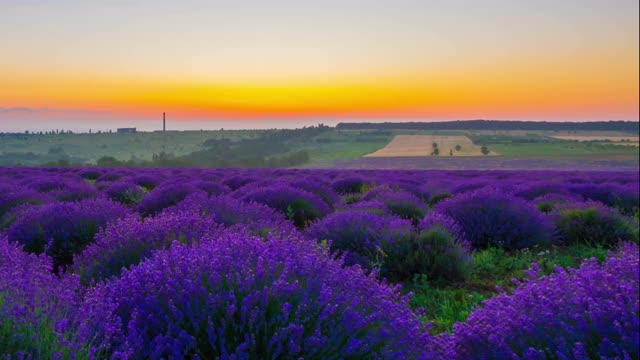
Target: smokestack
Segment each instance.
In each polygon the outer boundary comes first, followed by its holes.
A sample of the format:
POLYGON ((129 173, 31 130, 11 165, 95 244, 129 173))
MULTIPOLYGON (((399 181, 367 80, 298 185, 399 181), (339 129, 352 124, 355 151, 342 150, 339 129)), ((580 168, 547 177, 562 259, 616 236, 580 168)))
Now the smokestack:
POLYGON ((165 112, 163 112, 163 132, 167 131, 166 130, 166 119, 165 112))

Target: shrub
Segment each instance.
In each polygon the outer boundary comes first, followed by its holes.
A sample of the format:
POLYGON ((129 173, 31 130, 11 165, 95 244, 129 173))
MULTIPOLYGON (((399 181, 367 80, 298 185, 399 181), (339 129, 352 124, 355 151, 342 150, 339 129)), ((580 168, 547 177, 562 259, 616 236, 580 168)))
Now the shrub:
POLYGON ((330 258, 314 243, 294 238, 268 240, 239 233, 231 233, 211 241, 202 241, 196 246, 172 245, 170 249, 158 251, 148 260, 129 271, 124 271, 120 279, 99 285, 88 293, 82 312, 86 320, 80 330, 83 338, 96 343, 96 355, 104 357, 260 359, 290 358, 321 359, 338 357, 345 358, 364 358, 411 359, 427 356, 424 349, 429 337, 423 330, 419 319, 408 307, 407 298, 399 294, 395 288, 380 283, 372 276, 366 276, 358 268, 343 268, 341 262, 330 258))
POLYGON ((551 215, 554 220, 556 235, 561 243, 565 245, 570 245, 582 243, 611 247, 622 241, 633 241, 638 242, 638 224, 622 215, 617 211, 597 202, 590 201, 586 202, 578 202, 568 203, 560 205, 553 211, 551 215))
POLYGON ((34 206, 24 209, 6 231, 9 240, 21 244, 27 252, 39 254, 44 253, 51 257, 56 271, 72 263, 73 254, 78 253, 93 241, 94 236, 101 227, 105 226, 108 222, 125 216, 128 212, 122 205, 103 199, 93 199, 70 203, 59 203, 34 206))
POLYGON ((395 192, 391 193, 387 193, 380 196, 380 198, 387 207, 390 212, 404 219, 411 220, 415 225, 426 214, 427 206, 420 200, 411 194, 404 192, 395 192))
POLYGON ((282 185, 277 185, 269 188, 261 188, 254 190, 243 196, 242 200, 258 202, 267 205, 281 212, 298 227, 301 228, 305 226, 309 223, 326 215, 331 211, 328 205, 319 197, 311 193, 288 186, 282 185))
POLYGON ((159 185, 161 181, 158 178, 151 175, 138 175, 140 176, 133 177, 132 181, 136 184, 148 190, 152 190, 159 185))
POLYGON ((168 248, 173 241, 178 241, 182 243, 190 243, 206 236, 213 236, 221 231, 222 227, 212 217, 205 217, 193 212, 178 212, 166 213, 142 221, 134 216, 119 219, 95 235, 95 242, 91 244, 78 256, 74 258, 74 272, 79 274, 83 285, 87 285, 92 281, 98 281, 119 275, 122 269, 128 269, 151 255, 154 250, 168 248))
POLYGON ((518 187, 514 193, 515 196, 520 197, 526 200, 532 200, 536 198, 550 194, 563 194, 568 192, 567 188, 563 183, 548 181, 540 181, 538 182, 527 183, 518 187))
POLYGON ((364 179, 359 177, 349 177, 340 179, 333 182, 332 185, 333 190, 337 192, 338 194, 343 195, 354 193, 361 193, 365 189, 366 183, 364 179))
POLYGON ((48 197, 36 191, 36 190, 20 186, 0 185, 0 219, 2 217, 15 207, 26 204, 41 204, 47 201, 48 197))
POLYGON ((451 194, 447 192, 441 192, 443 193, 439 193, 435 194, 429 198, 428 203, 429 207, 433 208, 437 204, 441 201, 451 198, 451 194))
POLYGON ((164 212, 195 212, 213 218, 216 222, 229 227, 236 225, 241 225, 256 234, 260 234, 264 235, 272 232, 287 233, 295 231, 293 225, 285 218, 283 214, 272 208, 263 204, 252 202, 247 202, 235 199, 228 196, 208 196, 202 193, 197 193, 184 198, 186 199, 175 206, 166 209, 164 212))
POLYGON ((439 283, 459 282, 465 280, 471 271, 472 261, 469 251, 469 247, 463 242, 457 242, 454 236, 442 226, 435 225, 415 236, 411 237, 409 241, 396 242, 390 246, 382 246, 386 256, 383 268, 394 278, 404 280, 410 280, 416 275, 426 275, 428 280, 439 283))
POLYGON ((547 214, 551 212, 557 206, 565 203, 581 201, 581 197, 577 195, 572 194, 551 193, 538 197, 532 200, 532 202, 538 209, 540 211, 547 214))
POLYGON ((435 212, 430 212, 427 216, 418 223, 417 228, 418 232, 426 231, 436 227, 440 228, 451 234, 456 242, 465 246, 469 252, 473 249, 467 239, 463 229, 455 220, 441 213, 435 212))
POLYGON ((102 174, 102 172, 98 170, 93 170, 89 169, 87 170, 81 171, 79 174, 80 177, 87 180, 95 180, 99 178, 102 174))
POLYGON ((96 184, 104 182, 112 182, 118 180, 122 178, 123 174, 118 171, 111 171, 109 172, 103 173, 100 177, 96 179, 96 184))
POLYGON ((384 262, 384 248, 390 248, 401 242, 409 242, 411 235, 411 226, 409 222, 392 217, 375 214, 363 211, 345 211, 332 214, 310 226, 305 232, 306 237, 320 241, 326 240, 331 242, 331 250, 339 254, 346 253, 345 264, 350 265, 357 264, 364 268, 369 269, 381 266, 384 262))
POLYGON ((385 187, 375 187, 363 196, 362 200, 367 200, 376 199, 382 202, 390 212, 404 219, 411 220, 414 224, 418 223, 419 219, 423 218, 428 210, 426 205, 418 198, 412 194, 404 191, 395 191, 385 187))
POLYGON ((59 201, 68 202, 78 201, 86 199, 92 199, 97 197, 100 195, 98 191, 87 183, 83 181, 81 182, 69 182, 65 183, 63 187, 51 191, 46 194, 50 196, 59 201))
POLYGON ((233 176, 229 178, 222 181, 222 185, 223 184, 227 186, 233 190, 235 190, 246 185, 254 182, 260 180, 260 179, 255 177, 245 176, 237 175, 239 176, 233 176))
POLYGON ((226 194, 230 192, 230 190, 227 186, 219 184, 214 182, 206 181, 196 181, 192 183, 192 184, 199 189, 205 192, 209 195, 221 195, 226 194))
POLYGON ((175 205, 186 198, 190 194, 200 191, 202 191, 189 183, 172 181, 171 183, 164 183, 154 189, 145 196, 139 204, 138 211, 144 216, 153 215, 168 207, 175 205))
POLYGON ((332 208, 340 202, 340 198, 336 192, 329 186, 317 180, 312 177, 308 177, 303 179, 294 181, 290 183, 291 186, 307 191, 316 195, 320 197, 328 205, 332 208))
POLYGON ((145 194, 144 190, 139 186, 132 182, 122 181, 118 181, 108 186, 103 192, 111 199, 120 203, 127 205, 131 205, 139 203, 141 201, 145 194))
POLYGON ((369 212, 380 215, 391 215, 386 205, 382 201, 375 199, 376 200, 363 201, 359 201, 346 205, 341 211, 364 211, 369 212))
POLYGON ((453 218, 462 228, 474 248, 483 248, 489 246, 503 247, 509 249, 527 248, 536 245, 548 244, 551 239, 551 224, 548 218, 542 214, 532 205, 524 200, 492 188, 488 188, 471 192, 463 193, 440 203, 435 207, 434 211, 453 218))
POLYGON ((62 177, 54 176, 48 176, 44 177, 38 177, 34 179, 27 182, 26 185, 42 193, 60 189, 64 188, 67 182, 67 180, 62 177))
POLYGON ((639 184, 637 182, 624 186, 619 186, 617 190, 611 194, 608 203, 618 208, 622 214, 630 216, 637 212, 640 207, 640 195, 639 184))
POLYGON ((49 259, 43 255, 26 254, 18 244, 10 243, 6 237, 0 237, 0 356, 7 359, 32 358, 52 359, 65 357, 72 352, 66 341, 73 336, 75 322, 74 311, 79 305, 79 286, 77 277, 67 276, 60 278, 51 273, 52 265, 49 259))
POLYGON ((457 323, 451 336, 443 336, 442 344, 449 343, 448 354, 441 354, 441 358, 466 359, 614 359, 630 359, 640 357, 638 342, 640 335, 638 324, 639 293, 638 289, 639 271, 638 247, 634 244, 626 244, 620 253, 613 255, 600 267, 595 258, 586 260, 578 270, 557 267, 557 273, 540 278, 541 271, 534 262, 529 273, 531 279, 520 283, 512 295, 503 294, 485 301, 482 307, 471 313, 466 323, 457 323))

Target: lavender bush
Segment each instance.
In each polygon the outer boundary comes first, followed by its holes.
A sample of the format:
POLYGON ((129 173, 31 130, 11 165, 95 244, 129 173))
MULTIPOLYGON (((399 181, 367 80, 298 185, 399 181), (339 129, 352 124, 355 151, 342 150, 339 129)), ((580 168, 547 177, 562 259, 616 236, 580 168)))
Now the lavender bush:
POLYGON ((153 215, 168 207, 175 205, 186 198, 190 194, 200 191, 202 191, 189 183, 172 181, 171 183, 165 183, 157 187, 147 194, 138 205, 138 211, 144 216, 153 215))
POLYGON ((562 244, 567 245, 582 243, 596 244, 608 247, 614 247, 618 242, 629 241, 638 242, 638 224, 631 219, 622 215, 616 210, 594 201, 588 201, 586 202, 572 202, 558 205, 551 215, 554 220, 556 234, 558 239, 562 244))
POLYGON ((313 221, 323 217, 331 211, 328 205, 318 196, 308 192, 284 185, 276 185, 268 188, 259 188, 250 192, 243 196, 242 200, 258 202, 271 207, 283 213, 288 219, 292 220, 297 227, 301 228, 313 221))
POLYGON ((310 226, 305 232, 306 237, 320 241, 326 240, 331 242, 331 250, 339 254, 346 253, 345 264, 350 265, 357 264, 364 268, 370 269, 384 264, 385 248, 391 248, 403 242, 409 242, 412 235, 410 222, 391 217, 363 211, 345 211, 332 214, 310 226))
POLYGON ((106 187, 103 191, 109 198, 117 202, 127 205, 133 205, 138 203, 141 201, 145 194, 144 190, 138 185, 132 182, 126 181, 118 181, 106 187))
POLYGON ((23 210, 17 218, 6 231, 9 241, 21 244, 27 252, 39 254, 44 253, 51 257, 56 271, 61 267, 65 267, 71 264, 73 255, 79 252, 92 242, 95 234, 109 222, 127 215, 128 211, 124 206, 105 199, 92 199, 69 203, 55 203, 29 207, 23 210))
POLYGON ((601 267, 595 259, 586 260, 580 268, 565 270, 559 267, 556 274, 542 277, 535 262, 528 274, 531 279, 521 283, 512 295, 503 294, 486 301, 481 308, 471 313, 467 321, 454 325, 454 334, 440 344, 446 344, 442 357, 458 359, 637 359, 640 355, 640 325, 638 311, 640 304, 638 286, 640 267, 637 244, 625 244, 619 253, 609 258, 601 267))
POLYGON ((175 241, 188 244, 206 236, 211 238, 222 231, 222 226, 215 222, 214 218, 201 216, 193 212, 178 212, 164 213, 155 217, 141 220, 134 216, 130 216, 112 223, 103 230, 96 234, 94 243, 90 244, 81 254, 74 258, 73 271, 80 276, 82 284, 87 285, 93 281, 98 281, 119 275, 122 269, 128 269, 151 255, 154 250, 167 248, 175 241))
POLYGON ((284 215, 276 210, 268 206, 259 203, 242 201, 226 196, 208 196, 202 193, 196 193, 185 198, 185 200, 174 206, 166 209, 164 212, 170 213, 177 212, 194 212, 213 219, 216 222, 229 227, 236 225, 240 225, 256 234, 265 235, 272 232, 285 233, 290 233, 296 231, 291 223, 285 219, 284 215))
POLYGON ((70 340, 75 336, 76 319, 74 310, 80 306, 79 285, 78 278, 73 276, 59 278, 52 273, 53 265, 49 259, 43 255, 26 254, 18 244, 12 243, 5 237, 0 236, 0 356, 7 359, 18 358, 49 359, 70 357, 70 355, 79 355, 80 351, 70 340))
POLYGON ((417 316, 408 307, 407 299, 398 293, 397 289, 378 282, 374 276, 366 276, 357 268, 343 268, 341 262, 330 258, 312 242, 294 238, 265 240, 240 233, 231 233, 194 247, 175 244, 168 250, 156 252, 153 257, 129 271, 124 271, 120 279, 99 285, 88 293, 82 311, 85 321, 81 331, 83 337, 95 345, 95 354, 106 357, 129 358, 239 358, 247 359, 284 358, 326 359, 338 356, 342 358, 363 358, 410 359, 426 357, 425 349, 428 339, 417 316))
POLYGON ((489 188, 460 194, 437 205, 433 211, 453 218, 462 228, 474 248, 481 248, 489 246, 494 246, 512 249, 527 248, 536 245, 548 244, 551 239, 551 222, 531 204, 521 199, 493 188, 489 188))

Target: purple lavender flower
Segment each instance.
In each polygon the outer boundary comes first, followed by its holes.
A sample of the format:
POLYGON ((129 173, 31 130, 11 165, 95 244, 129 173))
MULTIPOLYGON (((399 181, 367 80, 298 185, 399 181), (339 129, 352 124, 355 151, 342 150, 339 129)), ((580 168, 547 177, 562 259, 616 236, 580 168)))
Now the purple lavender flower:
POLYGON ((96 234, 94 243, 90 244, 81 254, 74 258, 73 271, 80 275, 82 283, 86 285, 93 281, 98 281, 119 275, 122 269, 128 269, 151 255, 154 250, 168 248, 174 240, 183 243, 190 243, 204 237, 213 237, 222 231, 222 226, 215 222, 215 218, 203 216, 194 212, 176 211, 172 213, 163 213, 155 217, 140 220, 135 216, 131 216, 118 220, 96 234))
POLYGON ((533 205, 521 199, 493 188, 489 188, 460 194, 435 206, 434 211, 453 218, 462 228, 474 248, 480 248, 490 246, 497 246, 512 249, 525 248, 537 245, 548 244, 551 239, 551 222, 545 215, 540 213, 533 205))
POLYGON ((168 207, 175 205, 186 198, 189 195, 201 191, 190 183, 172 181, 169 183, 164 183, 154 189, 145 196, 139 204, 138 211, 144 216, 153 215, 158 213, 168 207))
POLYGON ((159 178, 159 177, 148 174, 141 174, 143 175, 139 175, 132 178, 132 181, 136 184, 148 190, 152 190, 162 182, 159 178))
POLYGON ((354 193, 360 193, 364 189, 368 182, 364 178, 358 177, 347 177, 335 181, 332 183, 332 187, 334 191, 335 191, 339 194, 344 195, 354 193))
POLYGON ((117 203, 103 199, 91 199, 70 203, 55 203, 25 208, 8 228, 6 233, 10 241, 21 244, 27 252, 39 254, 44 253, 51 257, 56 270, 60 267, 64 267, 71 264, 73 254, 79 252, 92 242, 95 234, 110 221, 126 216, 129 212, 125 207, 117 203))
POLYGON ((75 310, 80 304, 79 282, 76 276, 56 277, 51 271, 53 266, 49 258, 43 255, 26 254, 18 244, 11 243, 6 237, 0 236, 0 355, 4 358, 41 358, 62 358, 64 353, 76 350, 67 340, 75 336, 76 324, 75 310))
POLYGON ((117 181, 106 187, 103 191, 109 198, 120 203, 127 205, 131 205, 139 203, 145 194, 144 190, 138 185, 132 182, 126 181, 117 181))
POLYGON ((49 197, 40 193, 33 189, 27 187, 16 185, 0 185, 0 219, 12 209, 18 206, 26 204, 31 204, 35 205, 50 201, 49 197))
POLYGON ((404 219, 412 220, 414 224, 417 224, 420 219, 424 217, 428 209, 426 204, 418 198, 409 192, 394 190, 384 186, 379 186, 370 190, 363 196, 362 200, 369 200, 376 199, 382 202, 390 212, 404 219))
POLYGON ((550 213, 555 225, 555 232, 559 242, 565 245, 578 244, 576 243, 598 244, 607 247, 614 247, 618 242, 629 241, 638 242, 638 224, 631 219, 622 215, 616 210, 594 201, 588 201, 584 202, 569 202, 557 205, 551 214, 550 213))
POLYGON ((314 194, 320 197, 328 205, 332 208, 340 202, 340 197, 329 185, 324 183, 313 177, 308 177, 301 179, 292 181, 290 184, 292 186, 300 189, 314 194))
POLYGON ((203 193, 197 193, 189 196, 183 201, 172 207, 163 210, 167 213, 182 212, 194 212, 203 216, 211 217, 215 221, 228 227, 236 225, 241 225, 256 234, 266 235, 273 232, 282 233, 290 233, 296 231, 292 223, 287 221, 283 214, 272 208, 263 204, 238 200, 227 196, 208 196, 203 193))
POLYGON ((529 272, 530 279, 520 284, 512 295, 503 294, 485 301, 482 307, 471 313, 467 322, 454 325, 453 335, 444 335, 439 343, 450 345, 441 356, 456 359, 608 359, 635 359, 640 357, 640 325, 638 311, 640 305, 638 285, 640 268, 637 245, 628 243, 624 245, 619 253, 611 256, 601 267, 595 258, 586 260, 578 270, 558 268, 556 274, 540 277, 540 271, 535 262, 529 272))
POLYGON ((418 223, 417 228, 419 232, 431 229, 435 227, 440 227, 452 235, 455 241, 471 251, 471 243, 467 240, 466 235, 462 227, 455 220, 448 216, 438 212, 430 212, 427 216, 418 223))
POLYGON ((332 251, 341 254, 346 253, 345 264, 350 265, 357 264, 366 269, 375 267, 383 262, 385 248, 390 248, 401 242, 409 242, 412 235, 410 222, 393 217, 374 214, 369 212, 361 211, 345 211, 332 214, 310 226, 305 232, 306 237, 320 241, 330 241, 332 251))
POLYGON ((428 358, 425 348, 429 339, 417 315, 409 309, 407 298, 398 293, 398 289, 378 282, 374 276, 367 276, 358 268, 344 268, 341 262, 328 257, 315 243, 296 238, 274 238, 267 241, 241 233, 230 233, 192 247, 176 243, 170 249, 157 251, 151 258, 123 274, 119 279, 99 285, 88 292, 82 312, 84 320, 80 335, 88 342, 94 343, 96 356, 128 358, 317 358, 366 358, 405 359, 428 358))
POLYGON ((314 194, 285 185, 276 185, 266 188, 259 188, 248 193, 242 197, 242 200, 258 202, 271 207, 283 213, 288 219, 292 220, 297 227, 301 228, 305 226, 309 223, 326 215, 332 210, 329 207, 321 198, 314 194))
POLYGON ((558 205, 570 202, 578 202, 582 201, 582 197, 578 195, 569 193, 550 193, 533 199, 532 202, 540 211, 548 214, 558 205))

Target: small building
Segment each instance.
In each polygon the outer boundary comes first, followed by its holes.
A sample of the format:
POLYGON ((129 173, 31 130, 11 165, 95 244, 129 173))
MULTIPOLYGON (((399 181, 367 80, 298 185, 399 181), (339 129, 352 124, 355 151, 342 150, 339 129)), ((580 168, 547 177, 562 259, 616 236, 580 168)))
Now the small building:
POLYGON ((136 133, 136 128, 117 128, 117 133, 136 133))

